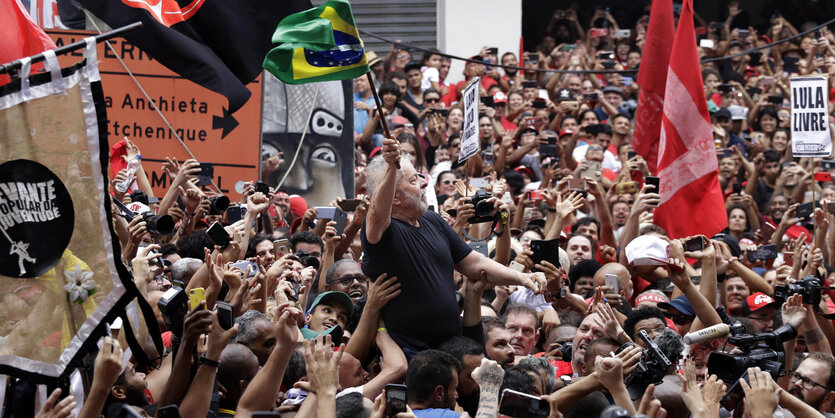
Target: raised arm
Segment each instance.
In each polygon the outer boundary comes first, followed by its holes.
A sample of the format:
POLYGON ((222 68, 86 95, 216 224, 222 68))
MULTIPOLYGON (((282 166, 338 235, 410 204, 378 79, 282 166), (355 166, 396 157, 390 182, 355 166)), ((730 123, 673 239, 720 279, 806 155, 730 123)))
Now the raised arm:
POLYGON ((371 206, 366 221, 366 236, 368 241, 372 244, 378 243, 389 226, 391 221, 391 215, 393 200, 395 195, 398 167, 401 156, 401 151, 399 142, 393 138, 385 138, 383 141, 382 154, 386 164, 384 176, 375 189, 371 198, 371 206))

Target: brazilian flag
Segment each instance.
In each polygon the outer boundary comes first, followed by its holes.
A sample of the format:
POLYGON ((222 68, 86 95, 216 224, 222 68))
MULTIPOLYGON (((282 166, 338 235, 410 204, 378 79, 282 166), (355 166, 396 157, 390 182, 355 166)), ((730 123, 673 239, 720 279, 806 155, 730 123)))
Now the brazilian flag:
POLYGON ((363 75, 369 71, 363 44, 355 24, 350 5, 347 0, 329 0, 320 6, 306 11, 287 16, 278 25, 272 39, 273 43, 281 44, 269 51, 262 66, 286 84, 301 84, 313 82, 350 79, 363 75))

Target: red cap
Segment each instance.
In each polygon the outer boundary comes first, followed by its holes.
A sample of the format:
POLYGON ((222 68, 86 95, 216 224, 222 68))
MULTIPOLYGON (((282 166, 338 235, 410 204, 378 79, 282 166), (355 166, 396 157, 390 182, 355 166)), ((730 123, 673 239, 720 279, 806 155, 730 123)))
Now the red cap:
POLYGON ((761 292, 757 292, 752 294, 746 298, 746 302, 743 306, 743 314, 747 315, 769 306, 773 306, 777 307, 781 304, 769 296, 761 292))
POLYGON ((371 159, 373 158, 381 152, 381 147, 376 147, 370 151, 368 158, 371 159))
POLYGON ((559 136, 560 138, 567 135, 573 135, 574 133, 574 131, 570 129, 564 129, 559 132, 559 136))
POLYGON ((530 178, 534 178, 534 174, 532 170, 528 167, 524 165, 519 165, 513 170, 523 173, 527 174, 530 178))
POLYGON ((507 97, 503 92, 499 91, 498 91, 493 94, 493 98, 494 104, 497 103, 507 103, 507 97))
POLYGON ((303 216, 305 212, 306 212, 308 208, 308 204, 306 203, 305 199, 300 196, 291 196, 289 200, 290 200, 290 212, 298 216, 303 216))

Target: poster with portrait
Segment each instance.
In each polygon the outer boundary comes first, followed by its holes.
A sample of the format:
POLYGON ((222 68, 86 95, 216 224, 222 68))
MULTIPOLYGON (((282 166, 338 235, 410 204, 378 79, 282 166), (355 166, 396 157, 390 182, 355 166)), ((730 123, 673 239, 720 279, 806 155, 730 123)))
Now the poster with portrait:
POLYGON ((334 81, 295 85, 284 84, 268 72, 263 72, 264 83, 262 113, 262 143, 261 147, 262 161, 279 152, 283 153, 284 162, 279 169, 271 174, 268 182, 273 188, 287 175, 281 188, 289 193, 302 196, 310 206, 324 206, 338 196, 354 198, 354 182, 353 93, 351 80, 334 81), (295 164, 290 165, 301 141, 301 146, 295 164), (304 141, 300 140, 307 125, 304 141))
MULTIPOLYGON (((82 62, 62 70, 53 51, 45 51, 47 72, 16 79, 0 87, 0 305, 0 373, 21 378, 33 383, 54 384, 67 379, 106 330, 105 324, 124 314, 126 306, 134 299, 142 299, 129 273, 120 260, 119 242, 112 227, 107 172, 108 147, 105 134, 99 128, 106 120, 94 38, 88 38, 82 62)), ((28 58, 23 61, 21 74, 30 74, 31 63, 28 58)))

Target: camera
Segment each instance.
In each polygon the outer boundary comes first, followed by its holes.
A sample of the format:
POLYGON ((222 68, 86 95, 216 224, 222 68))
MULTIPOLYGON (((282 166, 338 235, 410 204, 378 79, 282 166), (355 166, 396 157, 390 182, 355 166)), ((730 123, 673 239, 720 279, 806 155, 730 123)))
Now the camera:
POLYGON ((708 371, 730 385, 730 388, 722 398, 719 403, 729 410, 734 409, 744 395, 738 379, 743 378, 747 379, 747 369, 751 367, 757 367, 770 373, 775 380, 783 374, 783 367, 785 356, 783 349, 783 342, 793 339, 797 336, 797 331, 793 325, 787 323, 774 331, 752 335, 739 333, 739 327, 732 326, 732 334, 726 341, 740 350, 740 354, 732 354, 720 352, 712 352, 708 359, 708 371))
POLYGON ((225 196, 219 195, 217 196, 213 196, 209 198, 210 208, 209 215, 221 215, 225 213, 228 208, 230 204, 230 199, 225 196))
MULTIPOLYGON (((624 381, 631 399, 634 400, 640 398, 644 393, 650 384, 660 384, 672 363, 645 331, 642 330, 638 332, 637 336, 642 339, 647 347, 637 365, 636 369, 625 378, 624 381)), ((620 352, 633 345, 632 343, 628 343, 621 346, 617 351, 620 352)))
POLYGON ((803 304, 808 304, 814 306, 818 306, 821 301, 821 291, 824 289, 818 277, 809 275, 792 284, 780 285, 775 286, 774 299, 779 302, 784 303, 792 294, 802 294, 803 304))
POLYGON ((183 288, 172 287, 163 293, 158 302, 158 307, 161 313, 167 327, 175 336, 182 336, 184 317, 188 311, 188 296, 183 288))
POLYGON ((146 227, 149 232, 164 235, 169 235, 173 233, 175 224, 173 218, 169 215, 157 215, 150 211, 146 211, 141 214, 142 220, 146 223, 146 227))
POLYGON ((312 267, 318 271, 319 267, 319 262, 317 258, 309 253, 308 251, 304 250, 299 250, 294 254, 305 267, 312 267))
POLYGON ((468 221, 471 224, 490 222, 494 220, 495 216, 490 213, 494 211, 494 205, 488 201, 493 195, 483 190, 478 190, 468 203, 474 206, 475 212, 475 216, 469 218, 468 221))
POLYGON ((259 192, 263 194, 268 197, 269 197, 269 186, 265 183, 261 181, 258 181, 254 184, 255 192, 259 192))
POLYGON ((573 342, 568 341, 562 344, 560 349, 562 361, 565 361, 570 362, 572 358, 573 350, 573 342))

